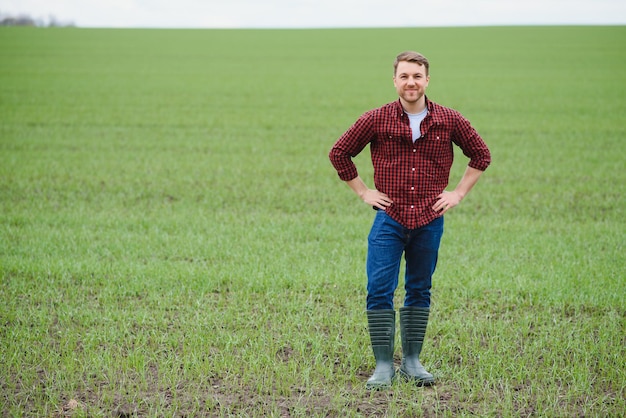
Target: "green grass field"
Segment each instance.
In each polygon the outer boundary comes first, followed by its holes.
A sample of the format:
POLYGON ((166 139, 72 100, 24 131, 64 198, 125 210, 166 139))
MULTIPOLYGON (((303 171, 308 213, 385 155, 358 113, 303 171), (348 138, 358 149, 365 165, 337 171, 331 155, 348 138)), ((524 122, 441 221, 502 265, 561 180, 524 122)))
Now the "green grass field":
MULTIPOLYGON (((143 417, 265 416, 282 417, 422 417, 492 416, 501 417, 620 417, 626 410, 626 308, 624 238, 626 230, 626 27, 525 27, 326 30, 128 30, 0 28, 0 416, 143 417), (433 388, 419 388, 400 382, 387 392, 367 392, 364 385, 374 366, 365 317, 365 250, 373 213, 338 178, 326 156, 333 142, 365 111, 393 100, 392 60, 405 49, 418 50, 431 59, 430 99, 459 110, 472 121, 492 150, 493 163, 464 203, 449 213, 434 283, 432 313, 421 361, 440 379, 433 388)), ((363 178, 373 185, 368 151, 356 158, 363 178)), ((458 182, 467 160, 459 152, 450 184, 458 182)))

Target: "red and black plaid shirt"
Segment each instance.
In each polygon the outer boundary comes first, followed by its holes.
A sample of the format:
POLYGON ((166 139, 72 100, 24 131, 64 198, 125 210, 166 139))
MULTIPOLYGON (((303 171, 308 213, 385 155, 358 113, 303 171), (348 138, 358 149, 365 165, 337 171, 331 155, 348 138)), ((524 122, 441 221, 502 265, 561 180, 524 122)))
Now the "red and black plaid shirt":
POLYGON ((349 181, 357 177, 358 171, 351 158, 357 156, 369 143, 374 171, 374 180, 376 189, 388 195, 394 203, 385 210, 391 217, 409 229, 425 226, 440 215, 431 208, 448 184, 450 171, 453 161, 453 143, 457 145, 470 160, 468 165, 483 172, 491 162, 490 152, 486 144, 469 122, 458 111, 436 104, 426 98, 428 113, 421 125, 421 135, 413 144, 409 120, 399 100, 370 111, 364 114, 339 138, 330 151, 329 157, 340 178, 345 181, 349 181))

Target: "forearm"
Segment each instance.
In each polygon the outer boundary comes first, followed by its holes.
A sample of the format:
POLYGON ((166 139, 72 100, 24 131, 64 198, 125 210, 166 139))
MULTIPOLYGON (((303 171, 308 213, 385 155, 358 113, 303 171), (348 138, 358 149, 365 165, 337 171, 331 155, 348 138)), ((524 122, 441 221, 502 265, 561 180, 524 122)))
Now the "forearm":
POLYGON ((345 182, 365 203, 369 205, 383 210, 394 202, 385 194, 375 189, 369 189, 367 186, 359 176, 345 182))
POLYGON ((463 176, 459 182, 454 190, 454 192, 458 193, 462 200, 466 195, 467 195, 478 181, 483 172, 483 171, 473 168, 468 166, 463 176))
POLYGON ((368 187, 367 186, 363 181, 360 176, 357 176, 357 177, 351 180, 344 182, 361 198, 363 198, 364 194, 368 191, 368 187))
POLYGON ((449 210, 458 205, 465 196, 467 195, 477 182, 483 172, 483 171, 468 166, 462 178, 453 191, 449 192, 445 191, 439 195, 437 200, 432 209, 439 212, 443 215, 449 210))

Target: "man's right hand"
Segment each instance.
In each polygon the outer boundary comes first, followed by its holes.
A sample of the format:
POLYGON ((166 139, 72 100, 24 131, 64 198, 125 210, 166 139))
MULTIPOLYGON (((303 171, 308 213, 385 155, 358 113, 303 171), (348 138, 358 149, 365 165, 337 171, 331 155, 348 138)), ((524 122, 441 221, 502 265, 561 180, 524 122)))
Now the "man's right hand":
POLYGON ((375 208, 384 210, 385 208, 389 206, 393 203, 391 199, 385 194, 375 189, 369 189, 362 180, 359 175, 357 177, 351 180, 346 182, 351 189, 367 204, 375 208))
POLYGON ((366 189, 360 196, 363 201, 367 204, 376 208, 383 210, 389 206, 393 203, 391 199, 385 194, 374 189, 366 189))

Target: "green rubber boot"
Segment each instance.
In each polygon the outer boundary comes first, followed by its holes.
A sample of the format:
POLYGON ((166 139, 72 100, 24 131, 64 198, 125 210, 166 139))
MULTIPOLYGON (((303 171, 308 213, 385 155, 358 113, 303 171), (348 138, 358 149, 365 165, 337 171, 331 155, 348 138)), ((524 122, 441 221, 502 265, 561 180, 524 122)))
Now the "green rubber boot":
POLYGON ((432 386, 435 382, 433 375, 426 371, 419 359, 422 348, 428 321, 429 313, 429 308, 411 307, 400 308, 400 325, 402 345, 402 357, 401 366, 399 370, 400 375, 408 380, 413 381, 419 386, 432 386))
POLYGON ((367 310, 368 324, 372 348, 376 361, 376 365, 374 373, 368 380, 365 388, 375 390, 386 389, 390 387, 395 376, 395 370, 393 360, 395 332, 395 310, 367 310))

